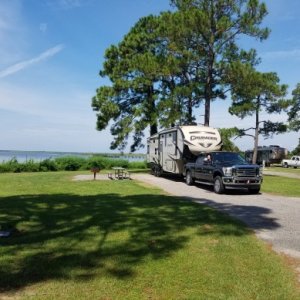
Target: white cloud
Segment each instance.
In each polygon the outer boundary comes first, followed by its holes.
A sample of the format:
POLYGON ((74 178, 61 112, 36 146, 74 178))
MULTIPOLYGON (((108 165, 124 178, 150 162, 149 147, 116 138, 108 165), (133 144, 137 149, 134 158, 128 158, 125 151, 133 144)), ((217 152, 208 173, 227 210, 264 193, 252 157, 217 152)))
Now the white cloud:
POLYGON ((64 46, 61 44, 47 50, 38 56, 32 59, 24 61, 18 63, 8 67, 0 72, 0 78, 3 78, 18 72, 33 65, 43 61, 53 56, 63 50, 64 46))
POLYGON ((22 4, 20 0, 0 0, 0 46, 0 68, 2 64, 3 65, 12 63, 20 59, 22 50, 25 48, 28 42, 26 36, 26 27, 22 20, 22 4))

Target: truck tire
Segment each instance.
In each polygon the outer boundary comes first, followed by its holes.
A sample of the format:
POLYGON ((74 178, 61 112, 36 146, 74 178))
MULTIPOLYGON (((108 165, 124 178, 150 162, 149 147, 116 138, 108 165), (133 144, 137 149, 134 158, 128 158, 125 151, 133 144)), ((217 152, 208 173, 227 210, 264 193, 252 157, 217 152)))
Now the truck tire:
POLYGON ((186 179, 186 184, 189 185, 193 185, 194 179, 193 181, 192 175, 190 171, 187 171, 185 181, 186 179))
POLYGON ((249 188, 248 191, 250 194, 258 194, 260 191, 260 187, 256 188, 258 187, 254 188, 249 188))
POLYGON ((214 179, 214 192, 218 194, 220 194, 224 193, 225 189, 222 179, 220 176, 216 176, 214 179))
POLYGON ((288 163, 285 162, 283 166, 284 168, 288 168, 288 163))

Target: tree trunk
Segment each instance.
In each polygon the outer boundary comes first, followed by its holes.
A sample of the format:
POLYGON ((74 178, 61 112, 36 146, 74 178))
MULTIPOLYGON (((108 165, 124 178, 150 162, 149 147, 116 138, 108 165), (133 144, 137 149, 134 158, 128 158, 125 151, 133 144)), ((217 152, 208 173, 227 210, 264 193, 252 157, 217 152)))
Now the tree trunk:
POLYGON ((148 90, 149 112, 148 110, 150 126, 150 137, 158 132, 157 123, 157 116, 155 120, 152 119, 154 114, 152 113, 156 111, 156 107, 154 97, 154 89, 152 85, 151 85, 148 90))
POLYGON ((256 164, 257 160, 258 146, 259 126, 259 99, 257 99, 256 117, 255 129, 254 142, 254 146, 252 162, 254 164, 256 164))
POLYGON ((188 100, 188 114, 187 118, 188 124, 192 124, 193 120, 193 105, 191 97, 189 97, 188 100))
POLYGON ((150 127, 150 136, 154 135, 155 134, 158 132, 157 126, 156 122, 155 124, 151 124, 150 127))
POLYGON ((213 86, 212 87, 213 77, 213 71, 214 57, 214 53, 211 51, 210 50, 209 57, 208 66, 206 83, 205 84, 204 96, 205 100, 205 111, 204 122, 204 126, 209 126, 210 124, 210 106, 212 98, 213 90, 212 92, 213 86))

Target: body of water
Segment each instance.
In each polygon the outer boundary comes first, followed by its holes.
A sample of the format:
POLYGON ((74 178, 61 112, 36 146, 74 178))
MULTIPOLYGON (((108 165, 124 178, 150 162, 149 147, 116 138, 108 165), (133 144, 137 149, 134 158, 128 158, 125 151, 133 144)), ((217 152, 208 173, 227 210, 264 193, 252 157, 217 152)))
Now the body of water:
MULTIPOLYGON (((86 158, 90 157, 94 155, 101 155, 101 153, 88 153, 66 152, 59 152, 37 151, 22 151, 4 150, 0 150, 0 163, 11 160, 11 159, 16 158, 20 162, 25 162, 29 160, 40 161, 47 159, 54 159, 59 157, 70 156, 76 156, 86 158)), ((130 155, 108 154, 107 153, 102 155, 112 158, 124 159, 131 161, 142 161, 146 159, 145 155, 141 154, 130 155)))

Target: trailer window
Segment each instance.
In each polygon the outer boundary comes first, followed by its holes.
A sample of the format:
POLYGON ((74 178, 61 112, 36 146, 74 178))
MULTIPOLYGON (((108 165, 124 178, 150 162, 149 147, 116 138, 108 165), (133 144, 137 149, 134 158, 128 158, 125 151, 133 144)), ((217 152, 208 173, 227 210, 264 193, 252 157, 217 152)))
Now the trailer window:
POLYGON ((173 142, 176 143, 177 141, 177 132, 173 132, 173 142))

